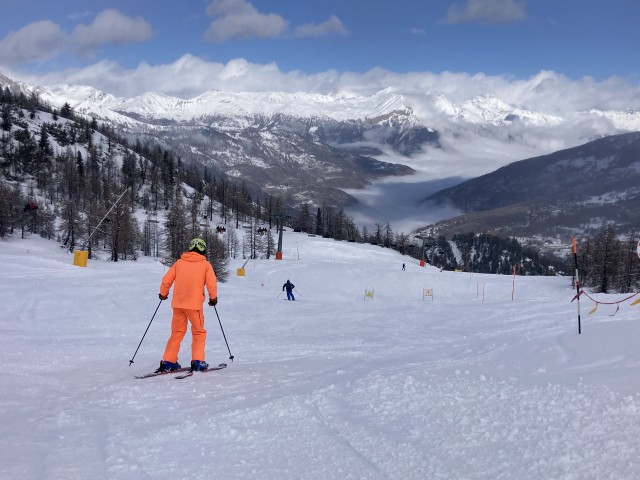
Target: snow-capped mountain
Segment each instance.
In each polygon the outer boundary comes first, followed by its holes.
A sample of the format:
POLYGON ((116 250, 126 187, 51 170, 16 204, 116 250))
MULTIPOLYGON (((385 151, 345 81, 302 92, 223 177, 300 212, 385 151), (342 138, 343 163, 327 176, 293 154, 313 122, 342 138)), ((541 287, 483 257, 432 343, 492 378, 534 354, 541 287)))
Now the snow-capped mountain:
POLYGON ((461 103, 456 103, 448 99, 443 95, 437 95, 434 103, 437 108, 451 119, 457 122, 465 122, 476 125, 480 124, 498 126, 503 126, 518 121, 531 126, 551 126, 563 123, 565 119, 555 115, 546 114, 512 106, 494 96, 482 96, 474 97, 461 103))
POLYGON ((41 97, 55 104, 66 101, 76 110, 90 114, 98 107, 131 116, 152 120, 169 120, 179 122, 189 122, 216 117, 233 117, 238 118, 269 117, 277 114, 305 118, 323 118, 335 121, 348 121, 373 119, 386 116, 393 112, 412 113, 404 98, 388 89, 368 97, 343 95, 324 95, 301 92, 296 93, 274 92, 232 92, 210 91, 191 99, 182 99, 161 94, 150 92, 131 98, 119 98, 92 88, 66 85, 55 85, 47 90, 39 89, 41 97))
POLYGON ((38 96, 56 108, 68 103, 75 113, 112 123, 131 136, 151 136, 172 147, 184 161, 195 161, 227 175, 251 183, 271 193, 281 194, 293 204, 308 200, 317 204, 327 201, 346 205, 355 201, 344 189, 364 189, 374 180, 392 176, 412 174, 415 170, 433 172, 434 179, 450 176, 478 176, 515 161, 579 145, 606 135, 640 130, 640 111, 610 111, 594 108, 574 112, 544 111, 488 94, 454 100, 441 92, 425 92, 422 96, 407 95, 390 88, 368 95, 341 92, 325 94, 302 92, 247 92, 209 91, 193 98, 181 98, 150 92, 131 98, 118 97, 91 87, 75 85, 31 86, 0 76, 0 85, 38 96))
POLYGON ((592 116, 604 118, 608 120, 617 128, 621 130, 632 131, 640 131, 640 112, 632 110, 626 111, 603 111, 596 109, 591 109, 581 114, 586 117, 592 116))
POLYGON ((89 86, 73 85, 60 85, 32 87, 0 75, 0 84, 35 92, 43 99, 58 107, 67 101, 77 112, 120 121, 125 117, 140 119, 145 122, 173 122, 182 123, 205 122, 215 118, 226 118, 234 121, 221 124, 222 128, 240 128, 252 126, 251 119, 270 117, 277 115, 310 119, 323 119, 338 122, 371 122, 377 119, 389 119, 395 114, 402 116, 402 121, 436 130, 442 130, 441 118, 430 118, 430 114, 437 113, 454 124, 468 124, 472 126, 505 127, 517 122, 532 127, 551 127, 590 117, 607 119, 617 130, 634 131, 640 129, 640 112, 603 110, 596 107, 578 112, 550 113, 507 102, 494 95, 477 95, 461 101, 454 101, 442 93, 426 92, 421 102, 430 108, 420 108, 422 115, 416 114, 411 99, 389 87, 369 96, 346 93, 323 94, 304 92, 247 92, 209 91, 188 100, 152 92, 129 98, 117 97, 89 86))
MULTIPOLYGON (((559 148, 568 148, 605 135, 640 130, 640 112, 605 110, 596 107, 574 112, 542 111, 487 94, 456 101, 439 92, 427 92, 420 98, 404 95, 390 87, 367 96, 341 92, 326 94, 303 92, 246 92, 210 91, 193 98, 186 99, 150 92, 131 98, 118 97, 86 86, 56 85, 48 88, 37 87, 38 94, 53 105, 60 106, 67 101, 77 112, 101 119, 117 122, 136 130, 176 125, 204 127, 235 135, 247 129, 264 128, 276 129, 280 127, 294 131, 310 141, 322 142, 357 153, 371 155, 381 160, 404 163, 403 157, 419 155, 425 146, 441 147, 452 142, 459 144, 461 137, 470 140, 484 139, 505 143, 505 151, 512 150, 509 159, 514 162, 530 155, 551 153, 559 148), (328 130, 341 134, 322 136, 328 130), (341 130, 353 131, 355 126, 359 133, 345 133, 341 130), (527 146, 526 152, 513 146, 527 146), (382 158, 385 152, 394 158, 382 158)), ((412 167, 420 169, 421 165, 413 162, 412 167)))

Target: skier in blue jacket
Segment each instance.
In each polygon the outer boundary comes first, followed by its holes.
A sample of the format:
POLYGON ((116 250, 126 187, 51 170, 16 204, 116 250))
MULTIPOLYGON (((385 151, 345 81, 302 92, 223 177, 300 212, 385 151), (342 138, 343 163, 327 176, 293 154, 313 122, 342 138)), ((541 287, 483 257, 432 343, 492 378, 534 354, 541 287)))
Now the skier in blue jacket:
POLYGON ((291 280, 287 280, 285 284, 283 286, 283 292, 286 288, 287 296, 287 300, 294 300, 295 302, 295 298, 293 294, 293 290, 296 286, 289 281, 291 280))

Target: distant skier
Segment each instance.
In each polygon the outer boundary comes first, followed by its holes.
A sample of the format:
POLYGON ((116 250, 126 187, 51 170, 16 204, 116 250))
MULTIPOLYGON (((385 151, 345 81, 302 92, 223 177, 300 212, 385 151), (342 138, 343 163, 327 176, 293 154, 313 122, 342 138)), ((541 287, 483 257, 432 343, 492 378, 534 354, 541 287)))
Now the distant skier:
POLYGON ((405 271, 405 263, 403 263, 402 266, 402 270, 405 271))
POLYGON ((171 286, 175 283, 172 301, 173 315, 171 327, 171 335, 167 343, 160 366, 156 372, 179 369, 178 356, 181 343, 187 331, 187 323, 191 322, 192 344, 192 354, 191 369, 195 371, 206 370, 208 365, 205 361, 206 330, 204 326, 203 304, 205 299, 204 291, 205 285, 209 296, 208 306, 215 306, 217 302, 217 279, 213 268, 206 258, 206 242, 200 238, 194 238, 189 245, 189 251, 182 254, 167 272, 162 279, 159 296, 160 300, 167 300, 171 286))
POLYGON ((293 294, 293 290, 296 286, 289 281, 291 280, 287 280, 282 289, 284 291, 286 288, 287 296, 287 300, 291 300, 295 301, 295 298, 293 294))

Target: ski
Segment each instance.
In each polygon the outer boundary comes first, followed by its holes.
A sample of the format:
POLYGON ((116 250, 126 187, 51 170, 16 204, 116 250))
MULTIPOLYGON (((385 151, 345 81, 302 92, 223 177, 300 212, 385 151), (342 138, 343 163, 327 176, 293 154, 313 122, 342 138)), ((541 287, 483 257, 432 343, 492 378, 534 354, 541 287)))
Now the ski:
POLYGON ((182 368, 174 370, 168 370, 161 372, 153 372, 145 374, 139 375, 137 375, 133 378, 137 379, 141 379, 153 377, 161 375, 164 375, 172 373, 188 372, 190 369, 190 367, 182 367, 182 368))
MULTIPOLYGON (((227 367, 227 363, 222 363, 217 366, 211 367, 211 366, 207 368, 207 370, 200 371, 197 373, 206 373, 212 371, 219 370, 223 369, 227 367)), ((174 378, 177 379, 183 379, 189 377, 190 377, 196 372, 189 370, 187 373, 175 376, 174 378)))

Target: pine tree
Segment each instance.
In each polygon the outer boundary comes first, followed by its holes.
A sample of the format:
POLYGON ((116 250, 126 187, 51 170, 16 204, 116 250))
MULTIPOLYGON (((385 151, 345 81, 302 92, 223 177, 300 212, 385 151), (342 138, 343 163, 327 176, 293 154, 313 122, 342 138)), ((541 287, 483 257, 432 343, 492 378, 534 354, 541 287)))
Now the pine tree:
POLYGON ((214 269, 217 279, 221 282, 226 282, 229 273, 228 269, 229 259, 226 253, 226 247, 224 242, 218 238, 218 236, 214 234, 207 244, 207 257, 214 269))
POLYGON ((392 245, 393 241, 393 232, 389 223, 387 223, 384 229, 384 236, 383 243, 385 247, 389 247, 392 245))
POLYGON ((302 232, 311 233, 312 229, 312 224, 311 207, 309 203, 305 202, 301 206, 297 216, 296 225, 296 229, 302 232))
POLYGON ((63 208, 61 222, 62 242, 68 249, 72 253, 75 249, 77 244, 77 240, 82 237, 84 231, 82 221, 74 199, 68 198, 63 204, 63 208))
POLYGON ((237 254, 238 246, 238 240, 236 230, 232 228, 227 228, 224 234, 225 254, 228 258, 236 258, 237 254))
POLYGON ((13 120, 11 114, 11 107, 7 104, 2 106, 2 109, 0 113, 0 127, 3 131, 8 132, 12 130, 13 120))
POLYGON ((111 250, 111 260, 115 262, 120 259, 125 260, 129 259, 134 260, 137 258, 137 250, 139 243, 139 231, 137 223, 131 213, 131 209, 128 203, 128 199, 125 195, 114 207, 110 216, 112 220, 109 224, 109 243, 111 250))
POLYGON ((317 211, 315 223, 315 234, 318 235, 323 235, 323 227, 322 216, 322 212, 321 208, 318 208, 317 211))
POLYGON ((628 235, 626 240, 622 244, 620 251, 621 258, 620 265, 620 273, 618 282, 616 284, 616 290, 622 293, 630 293, 638 285, 640 285, 640 260, 637 255, 637 242, 635 232, 628 235))
POLYGON ((73 114, 72 109, 69 103, 65 102, 60 111, 60 116, 64 118, 71 119, 73 118, 73 114))
POLYGON ((176 261, 185 250, 191 239, 190 230, 187 221, 187 212, 180 195, 175 195, 172 200, 167 217, 167 222, 165 226, 165 249, 170 259, 176 261))

